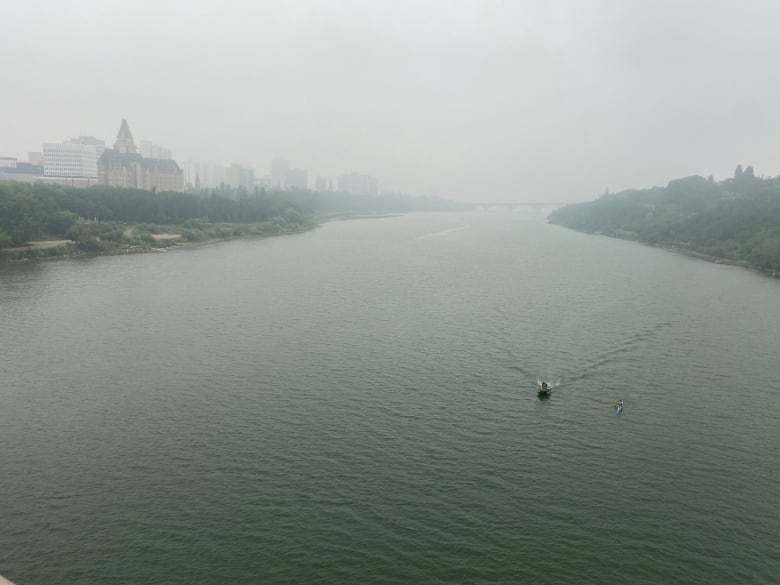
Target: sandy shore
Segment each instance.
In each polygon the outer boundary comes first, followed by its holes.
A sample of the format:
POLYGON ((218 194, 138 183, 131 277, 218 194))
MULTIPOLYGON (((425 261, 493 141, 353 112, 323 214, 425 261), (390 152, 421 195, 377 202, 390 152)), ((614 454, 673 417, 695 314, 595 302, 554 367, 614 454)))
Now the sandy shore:
MULTIPOLYGON (((4 249, 7 251, 13 252, 29 250, 53 248, 75 243, 71 240, 45 240, 43 241, 37 241, 29 242, 28 246, 15 247, 4 249)), ((1 580, 0 585, 5 585, 1 580)))

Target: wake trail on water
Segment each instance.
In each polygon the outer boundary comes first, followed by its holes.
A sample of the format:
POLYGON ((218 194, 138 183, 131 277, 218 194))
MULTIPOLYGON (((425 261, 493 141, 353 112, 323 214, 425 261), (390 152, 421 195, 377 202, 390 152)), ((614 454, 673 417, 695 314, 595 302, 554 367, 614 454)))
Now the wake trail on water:
POLYGON ((660 331, 673 324, 669 321, 665 321, 640 329, 612 342, 599 352, 595 354, 571 377, 570 381, 575 382, 585 380, 600 371, 603 367, 621 357, 634 353, 648 341, 658 335, 660 331))
POLYGON ((472 226, 466 224, 462 224, 462 225, 444 230, 426 234, 418 236, 413 239, 416 241, 423 240, 432 238, 445 236, 464 229, 468 229, 472 226))
MULTIPOLYGON (((669 321, 664 321, 638 329, 635 329, 621 337, 615 338, 603 349, 586 358, 584 363, 578 367, 572 357, 583 355, 581 350, 570 352, 566 350, 566 339, 572 339, 562 334, 557 348, 548 357, 547 366, 540 369, 538 364, 532 365, 523 363, 520 356, 512 348, 509 336, 502 331, 499 335, 505 338, 503 346, 508 356, 514 363, 507 365, 508 369, 518 372, 523 379, 535 380, 537 385, 545 381, 554 388, 569 386, 588 379, 595 375, 610 363, 635 353, 666 328, 673 324, 669 321)), ((575 324, 570 322, 567 329, 574 330, 575 324)))

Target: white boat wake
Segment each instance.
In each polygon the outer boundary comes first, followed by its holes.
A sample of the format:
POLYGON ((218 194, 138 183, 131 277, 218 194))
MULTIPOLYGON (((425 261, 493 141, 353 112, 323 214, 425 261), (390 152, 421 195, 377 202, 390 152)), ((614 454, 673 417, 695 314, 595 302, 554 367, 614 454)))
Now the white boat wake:
MULTIPOLYGON (((555 380, 554 382, 550 381, 547 381, 548 387, 552 388, 556 388, 560 386, 561 384, 560 380, 555 380)), ((543 381, 538 377, 537 378, 537 384, 539 387, 541 386, 543 381)))
POLYGON ((436 237, 440 237, 448 235, 451 233, 470 228, 470 225, 463 224, 463 225, 432 233, 422 235, 413 239, 416 240, 422 240, 436 237))

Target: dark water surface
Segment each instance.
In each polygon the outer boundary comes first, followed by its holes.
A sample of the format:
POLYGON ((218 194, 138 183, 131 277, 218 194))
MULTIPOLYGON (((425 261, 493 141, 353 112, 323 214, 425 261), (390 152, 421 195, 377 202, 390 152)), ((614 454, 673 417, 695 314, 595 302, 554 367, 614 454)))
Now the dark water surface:
POLYGON ((738 584, 778 582, 780 571, 780 282, 741 269, 711 264, 631 243, 589 236, 547 225, 536 215, 497 213, 425 215, 330 223, 311 233, 273 239, 236 241, 157 254, 0 266, 0 572, 21 585, 152 583, 176 584, 327 583, 351 584, 448 583, 738 584), (561 382, 551 398, 541 401, 534 392, 537 376, 561 382), (618 417, 612 407, 622 397, 626 409, 618 417))

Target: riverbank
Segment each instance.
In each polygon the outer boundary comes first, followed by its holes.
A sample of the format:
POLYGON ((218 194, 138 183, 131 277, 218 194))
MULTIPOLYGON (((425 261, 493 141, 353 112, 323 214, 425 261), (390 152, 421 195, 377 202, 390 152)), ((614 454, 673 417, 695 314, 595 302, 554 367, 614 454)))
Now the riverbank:
POLYGON ((644 245, 704 261, 718 264, 732 266, 745 269, 773 278, 780 278, 780 271, 753 265, 745 260, 737 260, 705 253, 695 250, 686 248, 676 244, 661 244, 645 241, 628 232, 616 233, 611 233, 597 232, 580 229, 560 224, 555 224, 584 234, 600 236, 634 242, 644 245))
POLYGON ((25 246, 0 249, 0 263, 39 260, 45 260, 97 256, 165 252, 173 249, 210 244, 244 238, 259 237, 272 237, 301 233, 315 229, 323 223, 361 219, 377 219, 401 217, 404 213, 381 213, 345 212, 324 215, 300 224, 289 224, 285 225, 266 222, 247 224, 211 224, 200 221, 189 221, 179 226, 166 225, 154 226, 143 224, 123 225, 121 229, 121 239, 105 249, 95 249, 87 250, 74 240, 49 240, 31 241, 25 246))
POLYGON ((0 249, 0 263, 48 260, 100 256, 165 252, 170 250, 246 238, 262 238, 296 234, 315 229, 320 225, 316 221, 283 226, 278 224, 269 226, 267 222, 255 224, 200 224, 196 226, 150 226, 143 224, 124 226, 118 239, 106 240, 102 241, 98 238, 86 244, 70 240, 49 240, 31 241, 25 246, 0 249))
POLYGON ((597 234, 640 242, 652 246, 671 250, 704 260, 747 268, 775 277, 780 273, 780 178, 759 178, 738 168, 734 177, 718 182, 698 176, 672 180, 668 186, 606 194, 594 201, 569 205, 555 210, 547 217, 551 223, 586 233, 597 234))
POLYGON ((753 265, 744 260, 734 260, 680 247, 675 245, 661 246, 646 243, 639 240, 633 240, 646 245, 648 245, 693 258, 717 264, 732 266, 749 270, 773 278, 780 278, 780 273, 776 270, 753 265))

